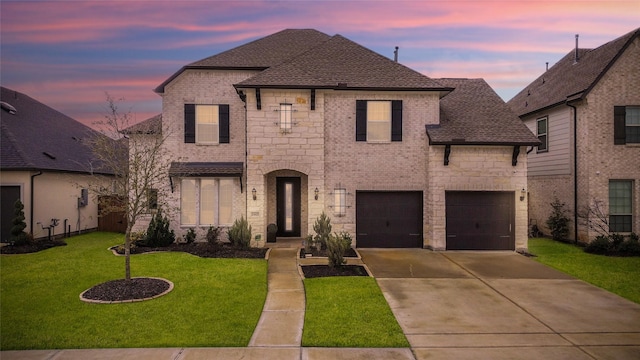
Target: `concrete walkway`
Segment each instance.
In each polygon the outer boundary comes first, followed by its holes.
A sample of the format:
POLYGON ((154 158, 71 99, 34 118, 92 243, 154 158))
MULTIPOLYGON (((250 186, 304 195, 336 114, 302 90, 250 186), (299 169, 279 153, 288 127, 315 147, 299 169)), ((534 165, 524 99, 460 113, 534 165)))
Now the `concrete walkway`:
MULTIPOLYGON (((307 360, 325 359, 350 360, 392 359, 405 360, 440 359, 640 359, 640 306, 617 296, 573 278, 512 252, 436 252, 420 249, 360 249, 362 259, 351 259, 349 263, 365 263, 376 278, 385 297, 409 341, 411 348, 382 349, 326 348, 301 348, 305 307, 304 287, 298 267, 297 251, 300 241, 279 242, 270 252, 268 270, 268 292, 262 315, 247 348, 236 348, 99 349, 14 351, 0 352, 1 360, 78 360, 82 359, 155 360, 202 360, 206 359, 307 360)), ((305 259, 303 263, 324 263, 327 259, 305 259)))

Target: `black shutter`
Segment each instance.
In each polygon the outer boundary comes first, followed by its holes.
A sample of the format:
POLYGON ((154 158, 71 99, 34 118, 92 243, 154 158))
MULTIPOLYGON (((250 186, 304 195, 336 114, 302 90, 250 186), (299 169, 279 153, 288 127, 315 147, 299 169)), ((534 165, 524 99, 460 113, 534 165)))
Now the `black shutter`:
POLYGON ((356 141, 367 141, 367 100, 356 100, 356 141))
POLYGON ((391 132, 391 141, 402 141, 402 100, 393 100, 392 103, 392 111, 391 132))
POLYGON ((195 104, 184 104, 184 143, 195 143, 195 104))
POLYGON ((614 145, 626 144, 625 121, 626 114, 625 110, 625 106, 614 106, 614 145))
POLYGON ((219 143, 230 143, 229 126, 229 105, 219 105, 219 143))

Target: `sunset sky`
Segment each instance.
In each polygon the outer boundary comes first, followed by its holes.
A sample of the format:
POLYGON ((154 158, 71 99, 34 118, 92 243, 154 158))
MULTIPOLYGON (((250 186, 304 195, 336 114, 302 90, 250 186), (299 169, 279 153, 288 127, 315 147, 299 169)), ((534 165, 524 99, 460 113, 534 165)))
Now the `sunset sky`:
POLYGON ((392 59, 394 47, 399 46, 399 62, 433 78, 446 77, 484 78, 504 100, 508 100, 545 70, 545 61, 551 66, 575 46, 575 34, 579 34, 580 48, 594 48, 640 27, 640 0, 624 1, 590 1, 566 0, 544 1, 425 0, 421 1, 306 0, 288 1, 231 1, 201 0, 197 1, 141 0, 57 1, 1 0, 0 5, 1 23, 0 82, 3 86, 22 92, 88 125, 105 115, 105 92, 127 100, 120 106, 140 121, 161 112, 161 98, 151 90, 185 65, 286 28, 313 28, 330 35, 339 34, 392 59))

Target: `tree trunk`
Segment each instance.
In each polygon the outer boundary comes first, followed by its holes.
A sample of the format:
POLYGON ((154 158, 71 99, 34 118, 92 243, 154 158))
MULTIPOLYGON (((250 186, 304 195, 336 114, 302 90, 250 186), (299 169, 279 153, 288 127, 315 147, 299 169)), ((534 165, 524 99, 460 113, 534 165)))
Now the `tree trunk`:
POLYGON ((130 258, 131 238, 131 233, 132 225, 128 224, 125 236, 125 248, 124 246, 125 254, 125 278, 127 281, 131 280, 130 258))

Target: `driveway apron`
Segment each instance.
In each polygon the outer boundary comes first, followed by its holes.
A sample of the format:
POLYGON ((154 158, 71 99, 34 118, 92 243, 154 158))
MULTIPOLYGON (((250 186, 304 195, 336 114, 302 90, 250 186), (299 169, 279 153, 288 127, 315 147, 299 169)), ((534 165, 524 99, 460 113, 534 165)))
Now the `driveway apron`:
POLYGON ((434 252, 422 249, 359 249, 363 259, 375 277, 394 314, 408 339, 417 359, 626 359, 640 359, 640 305, 561 273, 514 252, 434 252))

